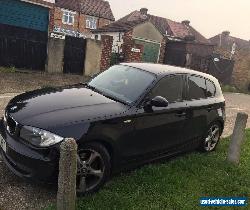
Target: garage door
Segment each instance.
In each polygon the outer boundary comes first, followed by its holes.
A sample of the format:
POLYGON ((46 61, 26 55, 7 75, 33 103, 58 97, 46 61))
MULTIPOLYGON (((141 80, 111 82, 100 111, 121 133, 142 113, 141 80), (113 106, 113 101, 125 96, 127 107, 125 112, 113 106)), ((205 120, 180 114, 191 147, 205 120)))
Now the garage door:
POLYGON ((144 41, 138 40, 136 40, 135 43, 138 44, 143 45, 144 49, 142 59, 144 62, 155 63, 157 63, 159 55, 160 48, 160 44, 151 42, 144 41))
POLYGON ((49 9, 44 7, 16 0, 0 0, 0 23, 3 24, 15 26, 19 27, 32 29, 42 31, 48 31, 49 13, 49 9))

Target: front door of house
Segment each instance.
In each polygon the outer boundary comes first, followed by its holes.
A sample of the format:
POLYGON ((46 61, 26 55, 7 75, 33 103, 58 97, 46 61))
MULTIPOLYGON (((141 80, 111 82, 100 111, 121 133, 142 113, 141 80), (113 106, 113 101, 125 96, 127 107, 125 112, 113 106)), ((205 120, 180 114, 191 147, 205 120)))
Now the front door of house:
POLYGON ((160 48, 160 44, 158 43, 150 42, 146 41, 136 40, 135 43, 138 44, 143 45, 143 50, 142 61, 144 62, 153 63, 157 63, 159 56, 160 48))

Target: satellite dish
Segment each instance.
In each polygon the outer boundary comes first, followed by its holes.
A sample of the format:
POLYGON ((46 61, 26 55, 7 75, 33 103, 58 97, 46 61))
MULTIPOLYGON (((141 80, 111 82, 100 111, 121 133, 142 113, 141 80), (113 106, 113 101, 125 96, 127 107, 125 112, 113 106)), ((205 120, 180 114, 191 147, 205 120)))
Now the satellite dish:
POLYGON ((215 63, 216 62, 219 62, 221 60, 218 58, 214 58, 215 63))

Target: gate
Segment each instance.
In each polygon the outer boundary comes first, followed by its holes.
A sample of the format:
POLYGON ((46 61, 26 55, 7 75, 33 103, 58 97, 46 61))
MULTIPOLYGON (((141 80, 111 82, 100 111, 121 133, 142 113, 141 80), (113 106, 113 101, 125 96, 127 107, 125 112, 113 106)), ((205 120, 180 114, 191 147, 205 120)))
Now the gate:
POLYGON ((218 79, 220 83, 225 84, 223 85, 231 84, 232 76, 232 75, 234 68, 235 61, 228 59, 224 58, 214 59, 219 57, 220 56, 213 55, 211 59, 209 64, 208 73, 212 75, 218 79))
POLYGON ((67 36, 66 36, 65 40, 64 57, 64 73, 76 74, 80 74, 80 75, 84 74, 85 55, 86 49, 86 39, 67 36))
POLYGON ((17 68, 24 69, 41 70, 42 72, 45 68, 45 66, 47 55, 47 44, 48 36, 47 32, 40 31, 36 30, 22 28, 14 26, 0 24, 0 66, 6 66, 8 67, 13 66, 17 68))
POLYGON ((159 56, 160 49, 160 45, 159 43, 149 42, 141 40, 135 40, 135 43, 143 46, 143 50, 142 61, 152 63, 157 63, 159 56))
POLYGON ((226 58, 221 58, 220 55, 214 54, 206 57, 205 57, 194 55, 192 56, 192 60, 190 65, 189 68, 206 73, 211 75, 218 79, 220 83, 225 84, 223 85, 230 84, 231 84, 232 75, 234 67, 234 61, 226 58))

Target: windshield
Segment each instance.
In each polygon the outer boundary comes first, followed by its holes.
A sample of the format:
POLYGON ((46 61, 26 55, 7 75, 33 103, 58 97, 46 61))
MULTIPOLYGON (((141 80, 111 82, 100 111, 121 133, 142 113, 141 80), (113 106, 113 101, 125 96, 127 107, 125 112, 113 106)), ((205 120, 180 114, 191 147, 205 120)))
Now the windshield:
POLYGON ((150 84, 154 81, 155 77, 154 75, 145 71, 140 70, 132 67, 120 65, 117 65, 110 68, 96 77, 90 81, 88 85, 93 88, 99 91, 105 95, 126 103, 132 103, 136 101, 140 97, 150 84))

